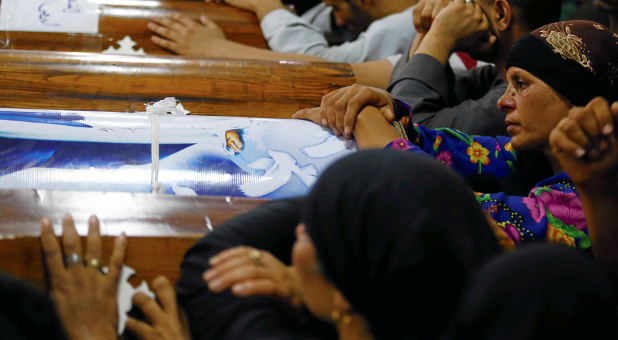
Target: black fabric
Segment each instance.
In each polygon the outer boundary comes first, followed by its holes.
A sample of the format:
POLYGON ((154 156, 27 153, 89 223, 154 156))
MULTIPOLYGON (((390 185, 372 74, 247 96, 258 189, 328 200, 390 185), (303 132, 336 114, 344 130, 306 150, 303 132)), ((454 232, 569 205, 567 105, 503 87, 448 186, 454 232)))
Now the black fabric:
POLYGON ((0 272, 0 339, 13 339, 17 340, 24 339, 68 339, 68 338, 56 310, 55 306, 47 295, 30 284, 22 280, 0 272))
POLYGON ((500 339, 504 340, 539 339, 614 339, 618 338, 616 309, 613 302, 614 288, 607 275, 600 266, 574 249, 553 245, 532 245, 493 259, 478 271, 465 293, 457 313, 450 339, 500 339))
POLYGON ((237 298, 228 291, 220 293, 211 293, 202 278, 203 273, 210 268, 207 260, 221 251, 236 246, 245 245, 268 251, 285 263, 290 265, 292 245, 295 241, 295 230, 300 218, 300 199, 289 199, 267 203, 246 214, 238 216, 222 224, 209 233, 187 252, 181 265, 181 275, 176 286, 176 290, 180 305, 187 311, 193 340, 204 339, 231 340, 254 339, 336 339, 337 335, 333 327, 307 314, 300 314, 278 299, 266 297, 255 297, 237 298))
POLYGON ((303 217, 309 235, 315 245, 317 257, 326 277, 343 293, 355 310, 366 318, 373 334, 379 339, 400 339, 406 337, 425 339, 435 338, 444 331, 466 280, 472 271, 500 251, 497 241, 472 193, 461 178, 450 169, 425 156, 389 150, 374 150, 361 152, 342 159, 327 169, 309 194, 303 217))
POLYGON ((611 102, 618 100, 618 71, 614 65, 618 65, 618 37, 606 28, 593 22, 587 21, 569 21, 544 26, 521 38, 515 43, 510 53, 507 63, 507 68, 515 66, 524 69, 540 79, 568 99, 575 105, 584 106, 592 99, 597 96, 602 96, 611 102), (588 62, 588 67, 581 64, 588 62), (560 49, 565 53, 557 53, 560 49))

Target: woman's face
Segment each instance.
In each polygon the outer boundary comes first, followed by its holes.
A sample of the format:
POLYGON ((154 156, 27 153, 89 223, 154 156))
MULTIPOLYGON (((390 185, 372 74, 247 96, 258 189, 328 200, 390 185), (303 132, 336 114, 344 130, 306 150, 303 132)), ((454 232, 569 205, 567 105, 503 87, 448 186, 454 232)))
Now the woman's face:
POLYGON ((518 67, 510 67, 507 72, 508 87, 505 93, 497 102, 498 108, 502 111, 507 113, 506 119, 507 131, 512 138, 511 142, 514 149, 521 151, 541 151, 548 148, 548 140, 550 133, 560 120, 566 116, 571 106, 570 102, 559 94, 544 82, 530 73, 518 67))
POLYGON ((334 307, 333 298, 336 288, 324 278, 319 266, 317 259, 314 245, 310 238, 306 232, 304 224, 300 223, 296 229, 296 235, 297 239, 292 250, 292 262, 297 271, 300 280, 300 284, 306 306, 316 316, 325 320, 328 320, 334 307))

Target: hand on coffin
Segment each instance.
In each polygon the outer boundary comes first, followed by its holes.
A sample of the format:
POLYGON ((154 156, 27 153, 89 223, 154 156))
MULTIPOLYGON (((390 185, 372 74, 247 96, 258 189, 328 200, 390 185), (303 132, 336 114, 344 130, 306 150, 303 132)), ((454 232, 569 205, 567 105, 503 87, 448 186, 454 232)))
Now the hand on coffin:
POLYGON ((55 303, 68 334, 71 339, 117 339, 116 333, 118 320, 117 294, 118 282, 124 259, 127 241, 124 233, 116 239, 113 251, 109 260, 109 271, 107 275, 100 273, 102 250, 98 219, 94 216, 89 219, 89 230, 86 250, 83 254, 80 238, 75 229, 73 220, 70 215, 66 215, 62 221, 63 232, 62 237, 62 250, 55 236, 51 220, 47 218, 41 219, 41 241, 45 259, 51 280, 51 296, 55 303), (63 260, 63 250, 66 260, 66 268, 63 260))
POLYGON ((159 301, 160 305, 145 294, 140 292, 133 296, 133 303, 141 309, 145 316, 153 325, 147 323, 133 318, 127 320, 126 327, 133 333, 142 339, 161 339, 172 340, 191 339, 188 324, 185 315, 180 313, 177 304, 176 295, 172 286, 168 279, 160 275, 150 284, 159 301))
POLYGON ((293 118, 311 120, 318 124, 331 128, 336 135, 343 135, 347 138, 351 138, 356 122, 357 117, 364 108, 368 106, 376 107, 387 121, 392 123, 395 119, 394 110, 394 98, 386 91, 376 88, 356 84, 351 86, 345 87, 330 93, 323 97, 319 108, 300 110, 293 115, 293 118))
POLYGON ((570 110, 567 117, 563 118, 551 132, 549 140, 554 155, 558 160, 562 168, 571 178, 577 187, 586 186, 591 184, 616 183, 616 172, 618 168, 618 130, 615 125, 618 120, 618 102, 614 102, 611 106, 605 99, 598 97, 591 101, 584 107, 575 107, 570 110))
POLYGON ((209 261, 211 268, 204 273, 203 277, 211 291, 218 292, 228 289, 236 296, 265 295, 281 297, 295 306, 299 306, 304 302, 300 291, 297 272, 294 267, 285 265, 271 254, 265 251, 244 246, 240 246, 225 250, 214 256, 209 261))
POLYGON ((153 22, 148 23, 148 28, 156 34, 151 37, 151 41, 156 45, 180 55, 200 57, 209 57, 209 53, 214 49, 216 44, 227 40, 223 32, 217 25, 203 14, 199 23, 186 16, 176 13, 165 17, 152 17, 153 22))

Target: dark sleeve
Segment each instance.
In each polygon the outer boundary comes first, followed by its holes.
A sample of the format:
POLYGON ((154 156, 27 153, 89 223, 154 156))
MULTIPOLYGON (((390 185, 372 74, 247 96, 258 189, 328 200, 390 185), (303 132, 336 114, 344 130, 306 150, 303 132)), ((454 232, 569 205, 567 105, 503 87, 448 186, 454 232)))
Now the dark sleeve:
POLYGON ((225 249, 241 245, 249 246, 268 251, 285 263, 290 264, 291 251, 295 238, 295 229, 299 221, 300 203, 299 198, 269 202, 260 206, 252 211, 234 218, 224 223, 208 234, 187 252, 181 265, 181 275, 176 287, 180 305, 185 309, 189 320, 193 339, 228 339, 232 340, 251 339, 336 339, 337 335, 333 327, 305 313, 292 309, 285 303, 275 298, 263 297, 253 297, 237 298, 228 291, 217 293, 210 292, 202 278, 203 273, 209 268, 208 261, 210 257, 225 249))
POLYGON ((29 283, 21 279, 16 278, 0 272, 0 298, 1 302, 0 307, 0 339, 52 339, 57 340, 68 339, 62 323, 54 305, 52 301, 44 292, 40 291, 29 283))
POLYGON ((416 54, 403 65, 396 65, 388 90, 394 97, 410 104, 412 109, 412 121, 431 129, 446 127, 458 130, 470 135, 480 135, 489 136, 506 135, 505 114, 497 108, 497 101, 502 95, 506 89, 506 83, 495 80, 498 76, 493 66, 486 66, 455 74, 450 67, 445 67, 434 58, 425 54, 416 54))

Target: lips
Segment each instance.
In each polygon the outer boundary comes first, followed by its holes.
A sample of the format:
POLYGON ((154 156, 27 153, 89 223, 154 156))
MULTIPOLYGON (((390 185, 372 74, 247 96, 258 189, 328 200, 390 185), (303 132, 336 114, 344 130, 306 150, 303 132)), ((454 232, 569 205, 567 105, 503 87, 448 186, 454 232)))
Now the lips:
POLYGON ((507 119, 506 118, 505 123, 507 127, 507 134, 508 132, 511 136, 519 127, 519 124, 511 120, 507 119))

